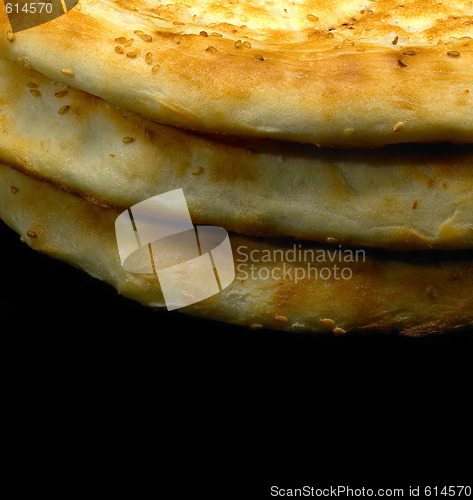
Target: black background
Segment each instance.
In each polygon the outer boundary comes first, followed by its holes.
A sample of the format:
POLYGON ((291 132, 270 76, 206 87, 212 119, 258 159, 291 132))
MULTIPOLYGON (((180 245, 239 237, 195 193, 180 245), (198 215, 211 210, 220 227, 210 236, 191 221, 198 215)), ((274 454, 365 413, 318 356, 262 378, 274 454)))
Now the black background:
MULTIPOLYGON (((30 443, 38 441, 38 450, 55 449, 56 458, 73 450, 86 457, 86 476, 97 475, 109 485, 129 486, 135 494, 142 485, 131 472, 151 482, 156 494, 166 486, 187 496, 204 490, 208 498, 270 498, 270 485, 293 488, 307 484, 320 487, 341 484, 370 487, 405 487, 419 483, 435 485, 471 482, 471 357, 473 341, 471 331, 417 339, 381 334, 348 335, 340 337, 246 329, 174 313, 150 310, 117 295, 114 289, 61 262, 32 251, 3 223, 0 227, 2 273, 0 303, 0 326, 6 391, 12 398, 7 408, 22 429, 21 435, 30 443)), ((71 468, 55 463, 67 477, 71 468)))

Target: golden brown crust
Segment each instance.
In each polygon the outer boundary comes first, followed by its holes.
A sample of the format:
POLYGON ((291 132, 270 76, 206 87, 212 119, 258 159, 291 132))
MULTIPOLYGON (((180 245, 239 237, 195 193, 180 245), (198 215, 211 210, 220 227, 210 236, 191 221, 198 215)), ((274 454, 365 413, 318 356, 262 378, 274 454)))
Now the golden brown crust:
POLYGON ((249 2, 227 3, 194 1, 169 5, 158 1, 82 1, 74 10, 50 23, 16 34, 13 42, 8 39, 9 24, 5 13, 0 10, 0 54, 11 59, 20 59, 51 78, 73 85, 159 122, 206 132, 277 138, 330 146, 377 146, 394 143, 431 141, 473 142, 473 10, 468 0, 443 2, 427 8, 420 0, 398 3, 385 0, 374 1, 302 2, 289 8, 284 2, 249 2), (72 70, 74 77, 63 75, 62 69, 72 70))
POLYGON ((271 141, 201 136, 151 122, 131 113, 125 112, 94 96, 53 82, 37 72, 0 59, 0 160, 38 178, 45 179, 105 206, 127 207, 160 193, 180 188, 184 189, 194 220, 199 223, 223 226, 238 233, 273 236, 294 236, 298 238, 347 244, 404 249, 449 248, 473 248, 473 146, 395 146, 373 150, 328 150, 271 141), (127 136, 134 140, 129 145, 123 142, 127 136))
MULTIPOLYGON (((411 254, 406 256, 381 253, 359 254, 358 262, 338 264, 351 270, 351 279, 337 279, 334 272, 328 277, 321 269, 333 265, 326 262, 311 262, 320 274, 295 280, 297 269, 303 267, 302 259, 292 257, 293 242, 260 240, 230 235, 237 268, 237 278, 231 286, 218 295, 187 308, 185 312, 237 324, 295 331, 333 331, 338 334, 356 329, 369 330, 398 330, 407 335, 423 335, 473 325, 473 257, 471 252, 429 256, 430 262, 425 262, 426 255, 411 254), (284 252, 270 262, 265 262, 265 252, 284 252), (255 266, 255 280, 250 273, 249 264, 255 266), (284 264, 290 274, 281 274, 284 264)), ((114 225, 119 212, 98 207, 79 197, 57 189, 47 183, 36 181, 5 166, 0 166, 0 217, 17 232, 32 248, 68 262, 115 287, 119 293, 152 307, 163 307, 163 299, 157 280, 151 275, 136 275, 128 273, 121 267, 115 238, 114 225)), ((325 248, 301 243, 295 250, 319 252, 325 248)))

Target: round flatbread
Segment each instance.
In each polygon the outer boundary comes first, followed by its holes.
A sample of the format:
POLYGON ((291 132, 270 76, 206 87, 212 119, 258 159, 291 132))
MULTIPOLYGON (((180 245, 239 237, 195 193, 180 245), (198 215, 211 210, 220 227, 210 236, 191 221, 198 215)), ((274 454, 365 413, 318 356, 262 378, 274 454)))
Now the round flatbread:
POLYGON ((353 0, 295 2, 248 0, 218 2, 196 0, 174 3, 139 0, 83 0, 72 10, 51 22, 13 34, 4 5, 0 1, 0 55, 32 67, 53 79, 76 87, 159 122, 204 132, 275 138, 331 146, 378 146, 395 143, 445 141, 473 143, 473 8, 470 0, 447 0, 433 4, 420 0, 407 0, 401 3, 390 0, 365 1, 353 0))
POLYGON ((0 59, 0 160, 20 170, 78 193, 101 205, 125 208, 158 194, 183 188, 194 221, 201 224, 219 225, 238 233, 269 236, 291 236, 302 239, 405 250, 435 248, 452 249, 473 248, 473 146, 425 145, 395 146, 373 150, 330 150, 272 141, 210 137, 156 124, 133 113, 126 112, 99 98, 52 81, 37 72, 0 59))
MULTIPOLYGON (((332 331, 338 335, 353 330, 396 330, 408 335, 418 335, 440 332, 473 325, 473 252, 411 255, 374 252, 343 254, 342 261, 328 248, 280 240, 266 240, 230 235, 237 277, 228 288, 208 299, 183 309, 185 312, 241 325, 298 331, 332 331), (338 265, 338 275, 333 266, 338 265)), ((0 166, 0 218, 20 234, 23 240, 34 249, 66 261, 115 287, 121 294, 152 307, 164 307, 163 295, 155 275, 129 274, 121 265, 115 233, 115 222, 120 212, 99 207, 78 196, 63 191, 47 183, 34 180, 5 166, 0 166)))

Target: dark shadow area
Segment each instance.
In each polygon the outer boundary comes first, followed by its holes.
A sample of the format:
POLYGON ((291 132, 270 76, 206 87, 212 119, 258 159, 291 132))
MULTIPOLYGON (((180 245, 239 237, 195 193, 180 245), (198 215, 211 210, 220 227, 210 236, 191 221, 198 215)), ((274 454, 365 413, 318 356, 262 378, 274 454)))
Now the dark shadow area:
MULTIPOLYGON (((115 457, 117 470, 126 463, 128 478, 130 457, 142 476, 154 477, 189 498, 198 490, 206 491, 206 498, 269 498, 272 484, 284 488, 346 484, 355 487, 403 487, 466 480, 467 461, 454 450, 462 445, 468 427, 473 336, 472 330, 416 339, 401 337, 392 332, 366 334, 355 332, 342 337, 248 329, 164 311, 151 310, 119 296, 114 289, 65 264, 30 250, 15 233, 0 225, 3 271, 0 289, 0 349, 6 374, 6 386, 28 410, 23 415, 36 438, 43 432, 37 413, 54 410, 56 419, 67 422, 76 438, 93 451, 99 441, 115 457), (153 449, 166 466, 134 449, 137 444, 153 449)), ((89 450, 86 457, 102 471, 101 457, 92 457, 89 450)), ((115 485, 125 480, 109 477, 115 485)))

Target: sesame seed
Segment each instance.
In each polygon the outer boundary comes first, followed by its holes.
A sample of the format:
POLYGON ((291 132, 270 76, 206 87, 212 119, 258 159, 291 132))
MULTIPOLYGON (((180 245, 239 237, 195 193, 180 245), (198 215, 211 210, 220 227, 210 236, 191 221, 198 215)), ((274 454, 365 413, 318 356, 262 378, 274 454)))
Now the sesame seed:
POLYGON ((119 38, 115 38, 115 41, 120 44, 125 44, 127 42, 127 38, 125 37, 117 37, 119 38))
POLYGON ((68 69, 62 69, 61 72, 64 76, 70 77, 74 77, 74 72, 72 70, 68 69))
POLYGON ((336 325, 335 321, 331 319, 325 318, 326 319, 321 319, 320 322, 321 324, 331 330, 333 330, 336 326, 336 325))
POLYGON ((65 96, 69 93, 68 92, 67 90, 64 90, 60 91, 56 93, 55 94, 56 97, 60 98, 65 96))
POLYGON ((416 52, 412 50, 408 50, 408 51, 403 52, 403 55, 408 56, 412 56, 416 55, 416 52))
POLYGON ((230 19, 234 16, 233 12, 227 12, 224 16, 225 19, 230 19))
POLYGON ((288 321, 286 317, 285 316, 277 315, 276 315, 274 319, 278 322, 282 323, 286 323, 288 321))
POLYGON ((208 37, 208 33, 205 31, 201 31, 199 34, 199 35, 204 37, 208 37))
POLYGON ((35 89, 39 87, 38 86, 36 83, 30 82, 28 84, 27 82, 27 87, 31 89, 35 89))
POLYGON ((122 140, 123 143, 126 144, 130 144, 134 142, 134 139, 130 137, 124 137, 122 140))
POLYGON ((64 105, 66 106, 62 106, 58 111, 58 114, 62 115, 66 113, 70 108, 70 106, 68 105, 64 105))
POLYGON ((150 65, 152 63, 152 59, 153 59, 152 55, 149 51, 145 56, 145 60, 148 65, 150 65))
POLYGON ((26 234, 27 234, 28 237, 33 239, 38 237, 37 233, 36 232, 32 230, 28 230, 26 234))
POLYGON ((153 39, 150 35, 145 34, 142 37, 141 36, 142 40, 148 43, 151 43, 153 39))
POLYGON ((237 49, 241 49, 243 45, 242 41, 241 40, 237 40, 234 44, 234 47, 237 49))
POLYGON ((39 90, 35 89, 31 89, 30 91, 31 95, 33 95, 35 97, 39 97, 41 96, 41 92, 39 90))
POLYGON ((153 65, 152 72, 152 73, 156 74, 158 71, 160 67, 159 63, 158 65, 157 63, 154 67, 153 65))
POLYGON ((211 36, 216 37, 222 37, 224 36, 220 33, 216 32, 212 32, 211 35, 211 36))
POLYGON ((265 60, 264 56, 263 56, 260 54, 256 54, 255 57, 255 59, 259 61, 263 61, 265 60))
POLYGON ((243 47, 249 49, 251 49, 252 46, 250 42, 249 41, 245 41, 244 43, 243 41, 243 47))
POLYGON ((418 200, 415 200, 412 207, 414 209, 416 209, 418 205, 418 200))
POLYGON ((253 329, 262 329, 263 327, 263 325, 255 323, 253 324, 251 324, 250 328, 253 329))
POLYGON ((355 129, 351 128, 347 128, 349 129, 345 129, 344 134, 347 135, 352 135, 355 131, 355 129))
POLYGON ((453 57, 458 57, 460 56, 460 52, 456 51, 448 51, 447 54, 448 56, 453 57))
POLYGON ((343 329, 338 327, 333 329, 333 333, 336 335, 341 335, 346 334, 346 331, 343 329))
POLYGON ((319 19, 318 17, 311 14, 308 14, 306 17, 309 22, 314 22, 314 23, 318 21, 319 19))
POLYGON ((124 52, 124 48, 121 46, 116 46, 115 48, 115 52, 118 54, 123 54, 124 52))
POLYGON ((405 126, 405 123, 403 122, 399 122, 394 126, 393 130, 394 132, 398 132, 402 130, 405 126))
POLYGON ((393 45, 397 45, 399 38, 398 36, 395 36, 394 40, 392 42, 393 45))
POLYGON ((207 47, 206 52, 212 53, 216 53, 217 51, 218 50, 214 47, 212 46, 208 46, 210 47, 207 47))
POLYGON ((398 61, 397 61, 399 66, 402 67, 407 67, 407 65, 405 63, 398 59, 398 61))
POLYGON ((11 190, 12 194, 17 194, 19 190, 19 188, 15 186, 11 186, 11 190))
POLYGON ((134 40, 135 39, 131 38, 125 42, 124 45, 125 47, 129 47, 133 44, 134 40))
POLYGON ((138 53, 135 51, 131 51, 126 54, 127 57, 133 59, 137 57, 138 53))
POLYGON ((399 132, 407 125, 403 122, 400 122, 395 125, 394 126, 393 131, 395 132, 399 132))
POLYGON ((145 33, 143 31, 139 30, 135 30, 134 33, 135 34, 139 36, 141 36, 145 33))
POLYGON ((15 40, 15 36, 13 32, 9 31, 7 31, 7 39, 9 42, 13 42, 15 40))

